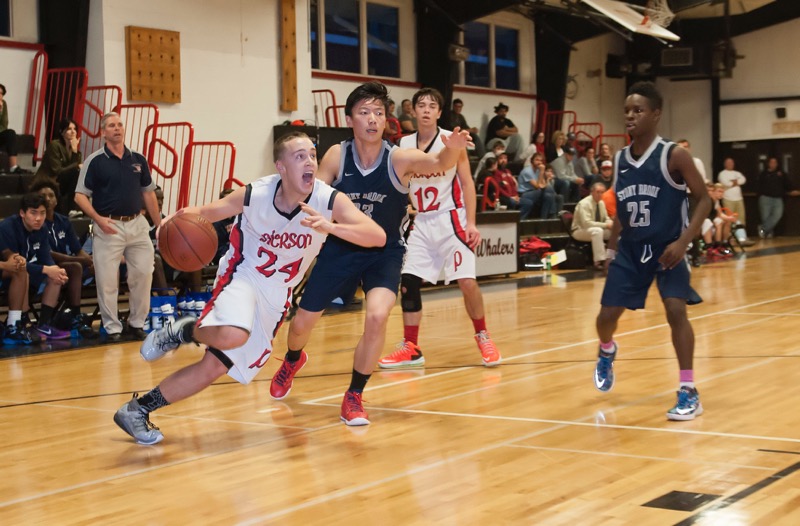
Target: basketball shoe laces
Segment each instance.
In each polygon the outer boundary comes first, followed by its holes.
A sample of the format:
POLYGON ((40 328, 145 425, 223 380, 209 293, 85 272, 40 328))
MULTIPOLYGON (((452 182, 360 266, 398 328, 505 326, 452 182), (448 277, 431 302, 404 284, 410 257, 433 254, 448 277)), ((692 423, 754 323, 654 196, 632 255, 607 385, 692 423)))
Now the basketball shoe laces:
MULTIPOLYGON (((152 430, 159 430, 159 428, 149 420, 149 414, 140 407, 135 410, 138 414, 136 418, 134 418, 134 426, 137 428, 134 430, 136 433, 140 432, 146 433, 152 430)), ((138 393, 134 393, 134 398, 138 397, 138 393)))
POLYGON ((385 358, 385 360, 392 361, 408 361, 419 355, 415 348, 416 346, 411 342, 403 338, 403 341, 397 344, 397 350, 393 352, 385 358))
POLYGON ((612 362, 610 357, 605 353, 601 355, 597 365, 598 377, 603 380, 606 380, 608 377, 610 369, 612 362))
POLYGON ((282 387, 285 387, 286 383, 292 378, 295 372, 295 367, 300 361, 291 362, 287 360, 283 360, 277 359, 283 362, 274 380, 275 383, 282 387))
POLYGON ((351 415, 354 413, 365 413, 363 406, 363 398, 362 400, 363 393, 359 393, 351 391, 347 391, 345 398, 346 414, 351 415))
POLYGON ((495 345, 486 331, 480 331, 476 336, 478 342, 479 348, 483 357, 487 359, 495 358, 499 354, 497 349, 495 345))
POLYGON ((176 349, 182 342, 180 334, 173 332, 173 323, 169 322, 161 331, 157 331, 155 338, 154 345, 163 352, 165 352, 176 349))

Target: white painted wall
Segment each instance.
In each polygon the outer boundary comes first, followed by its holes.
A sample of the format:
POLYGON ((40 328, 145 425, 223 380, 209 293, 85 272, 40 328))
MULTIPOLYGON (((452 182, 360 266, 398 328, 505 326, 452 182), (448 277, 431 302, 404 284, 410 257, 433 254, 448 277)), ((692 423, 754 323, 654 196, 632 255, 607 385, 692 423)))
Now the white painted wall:
MULTIPOLYGON (((161 122, 188 121, 194 125, 196 140, 230 140, 237 146, 236 177, 246 182, 275 171, 271 156, 272 142, 272 125, 311 114, 310 55, 301 47, 298 53, 298 83, 299 111, 289 113, 280 111, 279 10, 277 3, 248 0, 233 3, 226 0, 207 0, 201 3, 190 0, 140 0, 134 3, 123 0, 94 0, 91 5, 87 60, 92 84, 115 84, 125 88, 125 27, 130 25, 178 31, 181 39, 181 71, 182 99, 180 104, 159 104, 161 122)), ((308 41, 307 1, 297 0, 297 42, 308 41)))
POLYGON ((6 87, 7 94, 3 101, 8 105, 9 123, 9 128, 13 129, 20 133, 24 131, 24 123, 27 101, 27 94, 33 59, 37 51, 29 50, 4 48, 0 47, 0 61, 2 68, 0 75, 0 83, 6 87))
POLYGON ((662 137, 675 141, 686 139, 690 142, 693 156, 701 159, 704 163, 707 175, 712 176, 711 162, 713 150, 711 134, 712 119, 711 110, 711 89, 710 80, 684 81, 671 81, 665 78, 660 78, 656 83, 664 99, 664 106, 659 129, 662 137))
POLYGON ((575 44, 576 50, 570 54, 569 75, 575 75, 578 88, 576 98, 565 100, 565 110, 575 111, 580 122, 602 122, 605 134, 624 134, 624 121, 622 106, 625 96, 625 80, 605 77, 605 65, 608 54, 620 55, 625 53, 624 39, 615 34, 606 34, 575 44))
MULTIPOLYGON (((733 72, 733 78, 720 80, 721 100, 752 98, 763 98, 800 95, 800 76, 796 72, 800 70, 800 18, 778 25, 734 38, 734 45, 738 53, 746 58, 738 60, 733 72)), ((772 124, 779 121, 774 112, 776 107, 787 107, 787 118, 779 120, 800 121, 800 101, 762 102, 721 106, 720 112, 721 142, 794 137, 799 135, 772 134, 772 124)))

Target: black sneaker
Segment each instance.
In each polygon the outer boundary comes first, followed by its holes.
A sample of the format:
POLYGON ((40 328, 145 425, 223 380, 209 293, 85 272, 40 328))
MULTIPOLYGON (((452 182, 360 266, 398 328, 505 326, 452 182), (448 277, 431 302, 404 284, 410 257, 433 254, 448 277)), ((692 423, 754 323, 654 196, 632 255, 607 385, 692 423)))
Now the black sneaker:
POLYGON ((71 324, 71 337, 73 338, 94 339, 98 337, 97 333, 92 327, 88 317, 84 314, 80 313, 73 317, 71 324))
POLYGON ((22 321, 17 321, 14 326, 7 326, 3 339, 3 343, 7 345, 29 345, 33 343, 33 339, 27 328, 23 325, 22 321))

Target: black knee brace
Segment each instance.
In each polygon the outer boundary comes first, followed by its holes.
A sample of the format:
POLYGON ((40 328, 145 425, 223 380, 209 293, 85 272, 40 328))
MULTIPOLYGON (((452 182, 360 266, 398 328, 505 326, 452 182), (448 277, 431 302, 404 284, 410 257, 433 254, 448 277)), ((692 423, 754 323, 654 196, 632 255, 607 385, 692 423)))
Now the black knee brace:
POLYGON ((417 276, 409 274, 402 274, 401 279, 401 306, 403 312, 418 312, 422 310, 421 293, 421 285, 422 279, 417 276))

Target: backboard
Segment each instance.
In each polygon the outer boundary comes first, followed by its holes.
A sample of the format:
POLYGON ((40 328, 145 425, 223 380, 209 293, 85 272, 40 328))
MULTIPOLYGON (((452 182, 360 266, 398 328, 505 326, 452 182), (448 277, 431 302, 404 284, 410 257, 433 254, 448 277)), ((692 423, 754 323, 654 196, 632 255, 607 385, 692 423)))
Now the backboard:
POLYGON ((630 31, 651 36, 657 38, 666 40, 679 41, 680 37, 661 26, 651 21, 641 13, 633 9, 623 2, 614 0, 580 0, 584 3, 610 18, 630 31))

